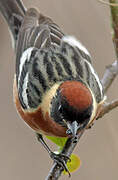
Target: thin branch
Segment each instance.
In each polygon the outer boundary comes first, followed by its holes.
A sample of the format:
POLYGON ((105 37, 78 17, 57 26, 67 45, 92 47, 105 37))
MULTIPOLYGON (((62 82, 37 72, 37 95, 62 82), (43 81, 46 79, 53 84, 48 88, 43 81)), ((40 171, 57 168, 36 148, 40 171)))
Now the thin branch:
POLYGON ((101 118, 107 113, 108 113, 115 108, 118 107, 118 99, 116 100, 115 100, 109 103, 104 104, 104 105, 100 112, 98 117, 97 118, 97 119, 101 118))
MULTIPOLYGON (((75 148, 80 139, 83 134, 85 130, 84 128, 79 134, 78 137, 76 144, 75 141, 73 144, 73 139, 71 138, 68 139, 61 153, 69 157, 70 157, 70 156, 75 148)), ((64 169, 56 163, 54 163, 46 179, 47 180, 59 180, 57 179, 61 176, 61 172, 62 173, 64 169)))
POLYGON ((106 70, 103 77, 101 81, 104 89, 105 94, 106 93, 108 89, 111 85, 115 78, 118 74, 118 63, 117 59, 114 63, 106 67, 106 70))
MULTIPOLYGON (((118 0, 109 0, 109 3, 108 3, 110 7, 111 13, 112 24, 113 36, 112 38, 117 59, 113 64, 106 67, 106 70, 103 77, 101 81, 104 89, 105 94, 113 82, 115 78, 118 74, 118 0)), ((97 119, 103 117, 104 115, 112 110, 118 106, 118 100, 115 100, 109 103, 104 104, 104 105, 101 110, 101 112, 100 112, 98 117, 97 118, 97 119)))
POLYGON ((115 79, 116 75, 118 75, 118 0, 109 0, 109 6, 111 11, 112 27, 113 36, 112 38, 113 42, 116 55, 117 59, 112 65, 108 66, 107 67, 103 77, 102 82, 104 90, 105 93, 110 86, 114 79, 115 79))

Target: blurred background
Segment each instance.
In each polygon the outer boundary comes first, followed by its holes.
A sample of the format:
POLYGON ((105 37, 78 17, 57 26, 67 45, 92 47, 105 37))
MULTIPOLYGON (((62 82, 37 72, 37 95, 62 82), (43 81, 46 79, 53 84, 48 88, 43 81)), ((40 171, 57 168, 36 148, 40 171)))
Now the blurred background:
MULTIPOLYGON (((15 109, 13 101, 12 90, 15 66, 15 57, 12 49, 10 35, 6 24, 0 15, 0 88, 0 179, 7 180, 34 180, 32 179, 44 180, 52 166, 52 161, 41 145, 37 142, 34 134, 30 128, 21 120, 15 109)), ((115 56, 111 36, 109 6, 100 3, 96 0, 79 1, 77 0, 30 0, 26 1, 24 0, 25 7, 35 7, 45 14, 51 17, 63 29, 65 33, 76 36, 87 48, 90 52, 93 58, 93 64, 101 79, 106 65, 110 64, 115 60, 115 56)), ((87 130, 76 148, 75 153, 80 156, 82 163, 81 168, 73 174, 71 179, 76 180, 101 180, 105 179, 110 180, 118 180, 118 108, 117 108, 95 123, 91 130, 87 130)), ((108 93, 108 100, 118 98, 118 79, 116 79, 108 93)), ((63 180, 68 179, 68 176, 63 176, 59 179, 63 180)), ((49 143, 51 147, 53 145, 49 143)))

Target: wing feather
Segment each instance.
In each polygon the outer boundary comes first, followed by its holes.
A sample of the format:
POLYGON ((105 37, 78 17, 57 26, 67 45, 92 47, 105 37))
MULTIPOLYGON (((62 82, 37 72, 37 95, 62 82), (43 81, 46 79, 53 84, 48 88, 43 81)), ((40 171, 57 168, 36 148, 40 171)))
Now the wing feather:
POLYGON ((25 50, 26 50, 31 47, 34 47, 39 49, 44 48, 49 48, 50 46, 54 46, 54 44, 59 47, 61 39, 63 36, 64 35, 58 26, 49 18, 45 16, 40 13, 35 9, 32 8, 27 11, 22 24, 21 27, 19 34, 16 51, 16 77, 18 77, 19 71, 19 66, 21 58, 21 56, 25 50))

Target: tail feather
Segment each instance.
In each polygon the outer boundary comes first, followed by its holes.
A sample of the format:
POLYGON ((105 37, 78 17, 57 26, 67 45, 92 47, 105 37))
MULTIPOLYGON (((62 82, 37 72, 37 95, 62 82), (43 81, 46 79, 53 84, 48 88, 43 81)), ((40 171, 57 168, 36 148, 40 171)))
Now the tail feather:
POLYGON ((0 0, 0 9, 1 13, 5 19, 8 25, 14 40, 15 45, 18 37, 18 35, 19 31, 23 17, 24 17, 26 10, 25 6, 23 5, 22 0, 0 0))

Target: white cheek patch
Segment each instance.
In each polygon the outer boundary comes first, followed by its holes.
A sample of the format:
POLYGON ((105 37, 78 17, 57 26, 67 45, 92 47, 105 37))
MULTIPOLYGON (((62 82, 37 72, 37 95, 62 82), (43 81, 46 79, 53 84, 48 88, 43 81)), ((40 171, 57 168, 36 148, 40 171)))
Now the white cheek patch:
POLYGON ((75 40, 77 39, 72 36, 64 36, 62 39, 63 41, 71 45, 72 46, 74 46, 78 48, 82 51, 89 56, 90 56, 90 54, 86 48, 79 42, 81 41, 75 40))

